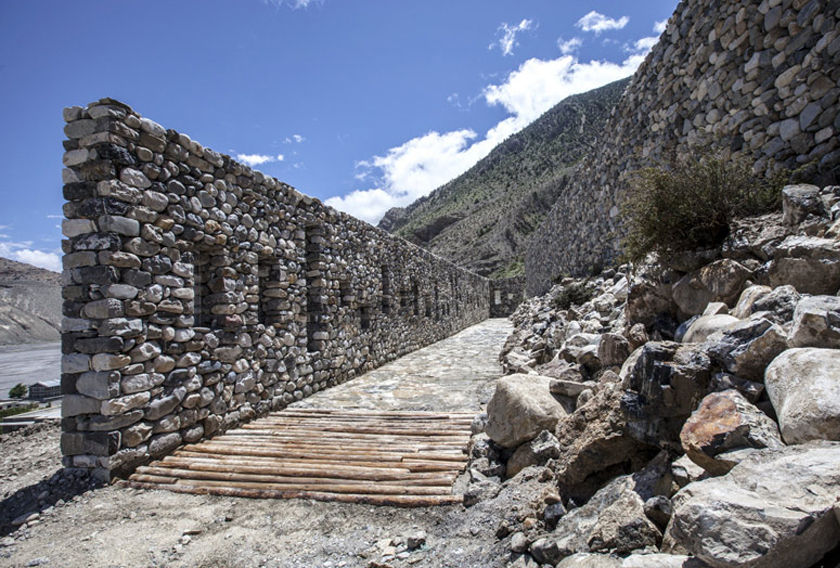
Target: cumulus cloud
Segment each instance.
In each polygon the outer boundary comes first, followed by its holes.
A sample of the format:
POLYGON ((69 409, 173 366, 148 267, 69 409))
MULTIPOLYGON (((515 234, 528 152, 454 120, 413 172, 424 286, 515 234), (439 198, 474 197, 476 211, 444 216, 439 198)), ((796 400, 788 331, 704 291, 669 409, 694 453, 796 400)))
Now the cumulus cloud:
POLYGON ((498 46, 501 49, 503 56, 512 55, 514 47, 518 45, 516 41, 516 35, 521 32, 532 29, 533 24, 533 20, 527 19, 523 19, 519 24, 512 26, 507 23, 503 23, 499 26, 498 31, 499 38, 488 46, 488 50, 498 46))
POLYGON ((251 167, 273 162, 283 161, 285 157, 283 154, 272 155, 252 154, 243 154, 241 153, 236 155, 236 159, 241 162, 246 164, 251 167))
POLYGON ((664 32, 666 30, 668 22, 667 18, 663 20, 658 22, 654 22, 653 30, 655 33, 660 34, 664 32))
POLYGON ((2 257, 21 262, 56 272, 61 272, 62 270, 60 257, 58 253, 33 249, 31 240, 19 243, 13 242, 0 242, 0 257, 2 257))
POLYGON ((306 140, 304 137, 298 134, 294 134, 290 137, 286 137, 283 142, 283 143, 287 144, 294 143, 301 143, 306 140))
POLYGON ((602 61, 580 62, 575 56, 567 54, 552 60, 529 59, 508 75, 502 83, 488 85, 481 95, 487 105, 502 107, 508 115, 481 136, 470 128, 441 133, 433 131, 412 139, 382 155, 357 164, 356 180, 367 182, 374 187, 327 199, 324 203, 375 224, 389 208, 405 206, 466 171, 507 137, 519 131, 563 99, 571 95, 588 91, 632 74, 644 59, 644 53, 633 53, 621 63, 602 61))
POLYGON ((625 15, 617 19, 610 18, 596 11, 592 11, 580 18, 575 25, 584 31, 599 34, 605 31, 621 29, 625 27, 629 22, 629 18, 625 15))
POLYGON ((575 37, 567 41, 562 38, 558 38, 557 44, 559 49, 562 54, 566 55, 574 52, 582 46, 582 41, 579 37, 575 37))

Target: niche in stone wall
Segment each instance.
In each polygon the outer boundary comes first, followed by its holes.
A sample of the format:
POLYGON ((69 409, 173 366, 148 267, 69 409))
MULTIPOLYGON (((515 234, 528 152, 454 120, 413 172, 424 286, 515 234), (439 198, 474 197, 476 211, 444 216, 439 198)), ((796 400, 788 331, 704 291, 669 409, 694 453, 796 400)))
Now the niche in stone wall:
POLYGON ((381 269, 382 299, 382 312, 385 314, 389 314, 391 309, 391 293, 390 276, 386 266, 382 266, 381 269))
POLYGON ((366 331, 370 329, 372 316, 371 312, 371 308, 368 306, 360 306, 359 311, 360 325, 361 331, 366 331))
POLYGON ((307 318, 307 349, 311 352, 322 351, 329 336, 327 325, 329 318, 326 310, 327 300, 327 284, 324 277, 326 268, 324 256, 325 233, 323 227, 317 224, 308 224, 305 230, 305 257, 307 292, 306 314, 307 318))
POLYGON ((413 316, 419 316, 419 289, 418 284, 415 280, 412 284, 412 299, 411 297, 413 312, 413 316))
POLYGON ((440 321, 440 314, 439 291, 439 287, 437 282, 435 282, 434 287, 434 315, 435 321, 440 321))
POLYGON ((211 275, 210 256, 208 252, 198 252, 193 254, 193 287, 194 293, 193 304, 194 326, 199 327, 212 327, 213 323, 213 316, 211 312, 212 305, 210 297, 211 293, 209 287, 209 283, 211 275))
POLYGON ((283 316, 290 313, 291 305, 288 299, 287 289, 289 285, 287 275, 277 259, 272 257, 261 259, 258 266, 259 295, 258 312, 258 322, 267 326, 271 326, 284 323, 287 318, 283 316))

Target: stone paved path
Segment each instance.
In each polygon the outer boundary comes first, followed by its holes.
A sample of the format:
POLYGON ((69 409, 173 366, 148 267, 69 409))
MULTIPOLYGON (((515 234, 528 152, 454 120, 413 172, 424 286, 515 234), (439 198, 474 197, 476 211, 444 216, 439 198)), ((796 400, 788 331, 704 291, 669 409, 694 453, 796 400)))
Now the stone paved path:
POLYGON ((507 319, 491 319, 466 329, 453 336, 414 352, 345 383, 323 391, 291 406, 295 408, 393 410, 438 411, 444 412, 465 411, 480 411, 480 405, 486 403, 492 394, 495 381, 502 373, 497 357, 513 327, 507 319))

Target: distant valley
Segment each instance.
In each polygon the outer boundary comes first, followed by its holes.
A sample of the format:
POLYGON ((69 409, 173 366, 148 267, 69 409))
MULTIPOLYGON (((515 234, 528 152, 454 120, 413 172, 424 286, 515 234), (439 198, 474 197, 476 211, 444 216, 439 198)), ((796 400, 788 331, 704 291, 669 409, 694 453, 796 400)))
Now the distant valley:
POLYGON ((62 312, 61 283, 61 275, 57 273, 0 257, 0 345, 16 345, 59 341, 62 312))

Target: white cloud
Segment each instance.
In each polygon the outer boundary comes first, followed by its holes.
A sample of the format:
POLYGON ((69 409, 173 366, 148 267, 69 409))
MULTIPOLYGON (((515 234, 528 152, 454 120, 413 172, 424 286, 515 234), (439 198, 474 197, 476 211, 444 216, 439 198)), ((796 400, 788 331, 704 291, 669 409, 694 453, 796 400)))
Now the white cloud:
POLYGON ((310 4, 322 4, 324 0, 263 0, 265 4, 270 4, 275 6, 279 8, 280 6, 287 5, 295 10, 303 8, 307 8, 310 4))
POLYGON ((282 153, 275 156, 271 155, 251 154, 240 154, 242 153, 236 155, 236 159, 241 162, 246 164, 251 167, 273 162, 278 161, 283 161, 285 157, 282 153))
POLYGON ((642 38, 625 47, 625 50, 634 53, 642 53, 646 54, 648 52, 660 41, 658 36, 648 37, 642 38))
POLYGON ((487 86, 483 92, 484 102, 490 106, 502 106, 509 115, 489 129, 482 138, 474 130, 464 129, 442 133, 432 131, 389 150, 385 154, 357 164, 360 173, 356 173, 356 179, 369 182, 374 187, 327 199, 324 203, 375 224, 390 207, 407 205, 464 172, 485 156, 497 145, 509 136, 519 131, 563 99, 571 95, 588 91, 632 74, 644 59, 644 54, 634 53, 621 63, 602 61, 580 62, 574 55, 565 55, 551 60, 529 59, 508 75, 504 82, 487 86))
POLYGON ((653 30, 655 33, 660 34, 664 32, 666 30, 668 22, 667 18, 663 20, 658 22, 654 22, 653 30))
POLYGON ((513 55, 513 48, 519 44, 516 41, 516 35, 521 32, 531 29, 533 24, 533 20, 527 19, 523 19, 519 24, 512 26, 507 23, 502 23, 497 30, 502 34, 500 38, 489 45, 487 49, 492 49, 497 46, 501 49, 503 56, 513 55))
POLYGON ((286 137, 282 143, 289 144, 293 142, 296 143, 301 143, 306 140, 306 138, 298 134, 294 134, 290 137, 286 137))
POLYGON ((574 52, 582 46, 582 41, 579 37, 575 37, 567 41, 562 38, 558 38, 557 45, 562 54, 566 55, 574 52))
POLYGON ((618 19, 610 18, 595 11, 591 11, 580 19, 575 25, 585 31, 599 34, 604 31, 622 29, 628 24, 629 20, 628 16, 622 16, 618 19))
POLYGON ((25 263, 56 272, 62 272, 60 255, 58 253, 32 249, 32 241, 26 241, 21 243, 9 242, 0 242, 0 257, 2 257, 25 263))

